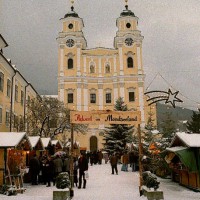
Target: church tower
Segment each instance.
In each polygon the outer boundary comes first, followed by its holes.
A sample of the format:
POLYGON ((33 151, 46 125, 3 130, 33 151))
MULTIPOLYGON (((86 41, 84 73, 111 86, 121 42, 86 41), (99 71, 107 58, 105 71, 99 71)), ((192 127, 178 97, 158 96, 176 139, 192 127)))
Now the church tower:
MULTIPOLYGON (((58 46, 59 58, 58 63, 58 92, 59 100, 65 102, 74 103, 74 99, 81 100, 81 91, 79 88, 81 87, 81 83, 78 78, 75 80, 71 79, 66 80, 66 77, 81 77, 81 50, 86 49, 87 45, 84 35, 82 31, 84 25, 83 21, 74 10, 74 7, 72 3, 71 11, 65 14, 64 18, 61 18, 62 27, 62 31, 59 33, 59 37, 57 38, 58 46), (75 85, 71 85, 71 81, 75 81, 78 83, 75 85)), ((81 110, 80 106, 75 108, 73 105, 73 109, 81 110)))
POLYGON ((118 18, 116 23, 118 30, 114 39, 114 48, 118 50, 119 59, 120 73, 120 96, 124 97, 124 99, 134 99, 135 103, 137 102, 137 105, 134 105, 133 108, 141 112, 141 124, 144 128, 145 117, 144 106, 144 81, 145 77, 142 64, 142 42, 144 37, 141 35, 141 31, 138 30, 138 19, 132 11, 128 9, 128 3, 127 5, 128 0, 126 0, 125 10, 121 13, 119 18, 118 18), (128 87, 127 83, 128 81, 127 77, 131 77, 132 81, 128 87), (126 92, 123 90, 128 89, 128 96, 126 96, 126 92))

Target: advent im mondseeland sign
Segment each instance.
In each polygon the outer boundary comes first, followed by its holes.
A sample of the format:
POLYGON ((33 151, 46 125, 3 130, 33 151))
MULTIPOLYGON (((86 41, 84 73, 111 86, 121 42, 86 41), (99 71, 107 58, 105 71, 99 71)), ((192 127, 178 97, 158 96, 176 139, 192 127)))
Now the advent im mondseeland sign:
POLYGON ((140 115, 140 111, 70 111, 70 122, 76 124, 126 124, 137 125, 141 123, 140 115))

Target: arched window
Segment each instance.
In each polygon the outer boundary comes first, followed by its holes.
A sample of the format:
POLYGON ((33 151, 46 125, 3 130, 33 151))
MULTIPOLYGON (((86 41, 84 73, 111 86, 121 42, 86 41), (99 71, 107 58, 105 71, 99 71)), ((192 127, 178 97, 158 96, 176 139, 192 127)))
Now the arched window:
POLYGON ((110 73, 110 65, 108 63, 105 68, 105 73, 110 73))
POLYGON ((73 60, 74 59, 70 58, 68 60, 68 69, 73 69, 73 60))
POLYGON ((127 60, 127 67, 129 68, 133 68, 133 58, 132 57, 128 57, 127 60))
POLYGON ((95 73, 95 69, 94 65, 90 65, 90 73, 95 73))
POLYGON ((98 147, 98 140, 96 136, 91 136, 90 141, 90 151, 92 151, 90 152, 97 151, 98 147))

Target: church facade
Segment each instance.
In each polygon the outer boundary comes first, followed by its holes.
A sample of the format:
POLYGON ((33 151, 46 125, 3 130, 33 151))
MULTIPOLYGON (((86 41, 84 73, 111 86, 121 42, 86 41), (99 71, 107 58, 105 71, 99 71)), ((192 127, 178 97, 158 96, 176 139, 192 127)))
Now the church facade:
MULTIPOLYGON (((66 14, 61 20, 62 26, 62 30, 57 38, 58 46, 58 99, 64 102, 69 109, 79 111, 104 110, 113 110, 116 100, 120 97, 122 97, 129 110, 141 112, 141 127, 144 127, 148 119, 148 114, 150 111, 154 113, 154 119, 156 119, 156 110, 155 106, 148 107, 144 93, 144 88, 145 76, 143 68, 142 51, 142 47, 143 37, 140 30, 138 30, 138 19, 132 11, 128 9, 128 4, 125 8, 117 19, 116 24, 118 29, 114 38, 114 48, 106 48, 98 47, 90 49, 87 48, 87 43, 83 32, 84 24, 83 19, 79 17, 72 6, 71 11, 66 14)), ((102 130, 104 129, 104 125, 91 125, 90 123, 88 133, 84 135, 80 134, 75 134, 75 141, 79 142, 82 149, 90 151, 101 149, 103 140, 102 130)))

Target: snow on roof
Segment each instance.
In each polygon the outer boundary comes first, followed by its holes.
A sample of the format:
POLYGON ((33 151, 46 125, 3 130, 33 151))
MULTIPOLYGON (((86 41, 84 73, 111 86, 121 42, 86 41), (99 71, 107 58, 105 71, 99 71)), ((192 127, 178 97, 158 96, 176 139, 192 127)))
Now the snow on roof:
POLYGON ((49 144, 51 141, 51 139, 49 138, 41 138, 44 148, 46 148, 49 144))
MULTIPOLYGON (((33 148, 36 146, 41 139, 40 140, 40 136, 31 136, 27 137, 29 138, 31 145, 33 148)), ((43 143, 41 140, 42 146, 42 148, 44 148, 43 143)))
POLYGON ((58 140, 51 140, 51 144, 53 145, 57 145, 59 143, 62 148, 62 143, 58 140))
POLYGON ((194 133, 190 134, 183 132, 178 132, 176 133, 176 137, 177 137, 189 147, 200 147, 200 134, 196 134, 194 133))
MULTIPOLYGON (((25 136, 26 138, 26 132, 0 132, 0 147, 16 147, 21 141, 25 136)), ((28 140, 28 137, 27 138, 28 140)))
POLYGON ((180 151, 181 150, 188 149, 188 147, 177 146, 175 147, 166 148, 166 150, 173 152, 180 151))
POLYGON ((40 136, 29 136, 30 144, 31 142, 32 147, 35 147, 37 144, 40 138, 40 136))
POLYGON ((52 145, 56 145, 58 142, 58 140, 51 140, 52 145))

